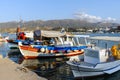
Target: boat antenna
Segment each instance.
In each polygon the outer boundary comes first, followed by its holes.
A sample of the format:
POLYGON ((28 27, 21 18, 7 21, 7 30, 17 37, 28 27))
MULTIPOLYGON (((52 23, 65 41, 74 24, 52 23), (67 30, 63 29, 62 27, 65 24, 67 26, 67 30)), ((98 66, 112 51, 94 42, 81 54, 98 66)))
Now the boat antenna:
POLYGON ((20 16, 19 27, 21 28, 23 26, 22 23, 23 21, 20 16))
POLYGON ((108 49, 108 46, 106 42, 105 44, 105 48, 108 49))
POLYGON ((105 55, 107 55, 108 50, 108 46, 106 41, 105 45, 106 51, 105 55))
POLYGON ((19 33, 21 32, 20 28, 22 27, 22 20, 20 16, 20 22, 19 20, 18 26, 16 32, 16 39, 19 39, 19 33))

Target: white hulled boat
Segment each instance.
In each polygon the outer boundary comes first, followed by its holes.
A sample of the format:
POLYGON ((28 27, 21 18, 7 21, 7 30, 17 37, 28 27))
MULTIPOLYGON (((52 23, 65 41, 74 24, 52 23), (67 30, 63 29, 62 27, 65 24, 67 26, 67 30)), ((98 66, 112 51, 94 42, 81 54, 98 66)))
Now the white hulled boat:
POLYGON ((68 66, 69 64, 71 68, 74 76, 76 78, 83 77, 87 77, 100 75, 105 74, 111 74, 119 70, 120 70, 120 54, 119 45, 115 45, 110 49, 103 49, 96 47, 90 48, 86 48, 84 49, 84 53, 85 54, 74 57, 70 58, 69 62, 68 60, 67 62, 68 66))

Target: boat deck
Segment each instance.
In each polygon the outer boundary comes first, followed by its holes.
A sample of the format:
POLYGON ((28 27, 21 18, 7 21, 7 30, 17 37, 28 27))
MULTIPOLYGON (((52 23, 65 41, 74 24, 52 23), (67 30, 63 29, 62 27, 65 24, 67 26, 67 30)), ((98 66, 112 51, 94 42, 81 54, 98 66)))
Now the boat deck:
POLYGON ((76 65, 77 63, 77 66, 80 66, 83 67, 81 66, 86 67, 92 68, 96 66, 97 65, 93 64, 81 61, 72 61, 72 63, 76 65))
POLYGON ((80 62, 80 66, 84 66, 93 68, 94 66, 95 68, 95 64, 93 64, 85 62, 80 62))
POLYGON ((72 70, 73 74, 76 79, 78 78, 79 79, 81 77, 87 77, 100 75, 105 74, 104 72, 93 72, 95 73, 91 72, 86 72, 80 71, 72 70))

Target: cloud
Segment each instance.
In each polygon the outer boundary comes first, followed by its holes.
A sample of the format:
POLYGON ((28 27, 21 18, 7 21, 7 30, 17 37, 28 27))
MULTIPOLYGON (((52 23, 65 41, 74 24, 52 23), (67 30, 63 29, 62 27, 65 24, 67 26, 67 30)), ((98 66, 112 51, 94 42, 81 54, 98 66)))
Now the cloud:
POLYGON ((116 19, 114 18, 109 17, 104 20, 106 21, 116 21, 116 19))
POLYGON ((89 15, 89 14, 82 12, 78 13, 75 13, 75 16, 77 19, 84 20, 91 22, 113 22, 117 20, 114 18, 109 17, 105 18, 105 19, 98 16, 89 15))

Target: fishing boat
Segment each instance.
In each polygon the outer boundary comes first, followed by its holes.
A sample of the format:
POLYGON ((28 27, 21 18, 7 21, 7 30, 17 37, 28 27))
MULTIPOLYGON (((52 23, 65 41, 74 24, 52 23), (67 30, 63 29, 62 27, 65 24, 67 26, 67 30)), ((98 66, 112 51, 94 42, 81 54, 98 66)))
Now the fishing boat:
POLYGON ((22 42, 28 39, 33 39, 33 32, 31 31, 32 32, 25 31, 27 32, 19 32, 18 34, 18 31, 15 35, 14 33, 15 38, 10 39, 10 37, 6 38, 6 41, 9 43, 18 45, 18 42, 21 42, 22 40, 22 42))
POLYGON ((0 42, 5 42, 6 41, 6 37, 4 38, 0 33, 0 42))
POLYGON ((64 33, 63 33, 56 31, 42 31, 44 32, 40 31, 41 32, 37 31, 37 33, 35 31, 35 34, 39 37, 35 37, 35 39, 37 38, 38 43, 35 42, 35 44, 25 45, 20 42, 19 43, 19 49, 21 53, 24 57, 26 59, 32 58, 45 57, 50 57, 48 58, 55 57, 65 57, 79 55, 83 53, 82 49, 87 48, 87 45, 86 38, 90 36, 88 35, 67 35, 64 33), (80 40, 78 39, 81 37, 85 39, 84 41, 85 43, 84 45, 80 44, 80 40), (40 33, 40 37, 38 34, 38 33, 40 33))
MULTIPOLYGON (((18 49, 18 42, 27 42, 29 38, 29 42, 31 38, 32 39, 33 39, 33 32, 31 31, 24 31, 20 30, 20 26, 19 24, 16 30, 16 33, 12 34, 8 34, 10 35, 6 38, 5 39, 8 44, 9 48, 12 49, 18 49)), ((31 40, 31 41, 32 41, 33 40, 31 40)))
POLYGON ((19 49, 21 53, 24 57, 26 59, 34 58, 43 57, 50 57, 48 58, 56 57, 54 58, 59 57, 67 57, 72 56, 79 55, 83 53, 84 52, 80 50, 83 49, 87 47, 87 46, 73 47, 72 46, 68 47, 59 47, 55 46, 57 47, 53 46, 41 46, 41 49, 39 45, 39 47, 40 48, 28 46, 22 45, 24 46, 20 45, 19 44, 19 49))
MULTIPOLYGON (((104 49, 104 48, 97 47, 87 48, 84 49, 84 53, 85 54, 74 57, 71 57, 66 63, 71 67, 73 74, 75 78, 84 77, 96 76, 106 74, 111 74, 115 72, 120 70, 120 49, 119 51, 120 46, 119 44, 117 45, 113 45, 110 49, 108 48, 104 49)), ((104 40, 101 38, 100 38, 100 39, 104 40)))
MULTIPOLYGON (((15 46, 19 44, 17 43, 21 41, 26 41, 28 39, 33 39, 33 32, 31 31, 25 31, 21 29, 23 24, 23 20, 21 18, 20 21, 16 29, 16 31, 14 35, 14 36, 11 37, 11 35, 8 36, 10 37, 6 39, 7 42, 13 44, 15 44, 15 46)), ((12 47, 12 46, 11 45, 11 47, 12 47)), ((13 45, 13 47, 14 47, 14 46, 13 45)))

